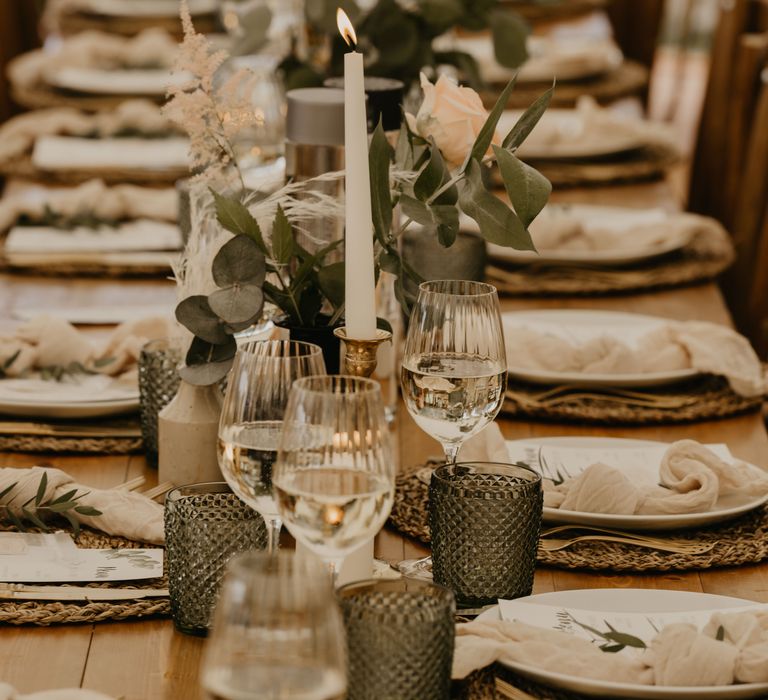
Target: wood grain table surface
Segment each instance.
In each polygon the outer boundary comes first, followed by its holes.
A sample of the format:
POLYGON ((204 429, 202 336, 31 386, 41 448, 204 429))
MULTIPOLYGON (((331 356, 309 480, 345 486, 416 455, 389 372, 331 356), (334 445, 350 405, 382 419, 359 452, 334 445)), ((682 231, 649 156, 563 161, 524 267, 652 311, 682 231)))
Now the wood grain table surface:
MULTIPOLYGON (((80 686, 128 700, 172 699, 194 700, 200 697, 197 677, 203 640, 175 632, 170 619, 152 620, 49 627, 49 628, 0 626, 0 680, 16 686, 21 692, 80 686)), ((15 307, 44 307, 54 310, 71 306, 154 303, 167 308, 173 304, 175 291, 170 281, 109 281, 0 276, 0 321, 9 320, 15 307)), ((500 427, 508 438, 567 435, 628 437, 665 441, 690 438, 703 442, 726 442, 736 456, 768 469, 768 437, 759 413, 723 420, 686 425, 614 428, 503 420, 500 427)), ((730 595, 768 603, 768 564, 697 572, 641 575, 609 575, 542 569, 537 572, 534 592, 605 587, 663 588, 730 595)), ((556 300, 502 299, 503 310, 542 308, 589 308, 643 313, 681 320, 697 319, 727 324, 731 321, 716 285, 707 285, 634 296, 556 300)), ((142 456, 42 456, 0 453, 0 466, 26 467, 44 462, 70 472, 77 480, 95 487, 111 487, 142 474, 150 485, 156 483, 157 472, 147 467, 142 456)), ((673 209, 677 206, 668 183, 658 183, 591 190, 572 190, 552 197, 557 201, 573 201, 642 207, 657 206, 673 209)), ((440 453, 439 445, 419 430, 402 407, 395 425, 401 466, 412 465, 440 453)), ((377 556, 390 562, 421 556, 427 551, 417 543, 385 530, 377 538, 377 556)))

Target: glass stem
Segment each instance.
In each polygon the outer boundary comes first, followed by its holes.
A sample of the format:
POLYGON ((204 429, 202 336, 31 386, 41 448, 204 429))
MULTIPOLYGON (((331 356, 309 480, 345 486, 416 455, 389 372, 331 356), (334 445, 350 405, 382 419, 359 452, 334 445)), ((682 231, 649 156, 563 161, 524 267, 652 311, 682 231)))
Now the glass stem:
POLYGON ((330 559, 326 560, 331 577, 332 583, 334 590, 338 587, 338 578, 342 564, 343 564, 344 558, 340 558, 330 559))
POLYGON ((267 544, 267 552, 273 554, 277 552, 279 547, 279 539, 282 526, 282 519, 275 517, 264 518, 267 528, 268 539, 267 544))
POLYGON ((450 464, 455 464, 457 460, 458 453, 460 448, 460 443, 447 443, 443 445, 446 462, 450 464))

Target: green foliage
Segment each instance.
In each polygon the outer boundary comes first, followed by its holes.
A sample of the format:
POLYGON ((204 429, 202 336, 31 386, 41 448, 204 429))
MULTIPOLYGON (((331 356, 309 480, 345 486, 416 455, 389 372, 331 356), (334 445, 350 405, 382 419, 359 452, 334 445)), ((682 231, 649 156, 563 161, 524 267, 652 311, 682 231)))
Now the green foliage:
MULTIPOLYGON (((469 54, 458 51, 435 52, 431 41, 457 26, 475 31, 491 29, 496 57, 500 64, 513 69, 520 65, 527 59, 526 44, 529 28, 515 13, 500 8, 498 0, 415 0, 409 3, 402 3, 395 0, 379 0, 364 13, 353 0, 313 0, 305 4, 307 23, 315 33, 327 36, 331 44, 331 60, 326 69, 327 75, 334 76, 343 74, 343 55, 348 49, 336 27, 336 9, 340 4, 354 22, 360 47, 374 60, 366 66, 366 74, 400 79, 408 86, 418 79, 419 73, 426 67, 434 68, 442 64, 453 64, 473 87, 479 87, 481 81, 475 60, 469 54)), ((291 55, 281 62, 280 68, 284 81, 289 88, 321 85, 323 78, 315 68, 291 55)))
POLYGON ((50 528, 43 518, 54 516, 62 517, 69 521, 76 537, 79 533, 80 527, 79 521, 74 517, 73 512, 83 515, 93 517, 102 515, 102 512, 91 506, 81 505, 78 501, 88 494, 88 490, 78 494, 77 489, 73 489, 55 498, 44 499, 48 484, 47 473, 43 472, 35 495, 19 507, 21 515, 2 501, 11 499, 18 482, 14 483, 0 491, 0 521, 9 522, 22 532, 27 530, 26 522, 48 533, 50 528))

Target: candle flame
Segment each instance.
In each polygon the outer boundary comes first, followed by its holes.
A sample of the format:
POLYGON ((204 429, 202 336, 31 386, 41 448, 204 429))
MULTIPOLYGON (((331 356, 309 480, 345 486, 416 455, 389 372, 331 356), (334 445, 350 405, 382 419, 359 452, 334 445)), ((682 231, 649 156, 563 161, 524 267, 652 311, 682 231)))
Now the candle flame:
POLYGON ((349 47, 355 48, 357 44, 357 37, 353 26, 348 16, 342 8, 338 7, 337 10, 337 25, 340 33, 349 47))

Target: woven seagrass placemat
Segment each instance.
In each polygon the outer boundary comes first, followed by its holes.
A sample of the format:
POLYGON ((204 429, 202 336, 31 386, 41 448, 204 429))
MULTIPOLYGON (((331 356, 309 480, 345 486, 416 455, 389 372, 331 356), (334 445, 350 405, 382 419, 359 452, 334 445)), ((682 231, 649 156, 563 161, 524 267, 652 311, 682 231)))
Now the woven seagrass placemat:
POLYGON ((75 166, 70 169, 48 170, 41 170, 33 164, 30 153, 8 161, 0 162, 0 175, 15 177, 50 183, 56 183, 73 185, 80 184, 92 179, 98 178, 109 184, 122 184, 129 183, 149 186, 162 185, 172 185, 178 180, 189 176, 188 168, 123 168, 119 167, 102 169, 80 169, 75 166))
POLYGON ((143 99, 161 103, 165 100, 164 96, 144 95, 98 95, 63 89, 59 89, 41 82, 31 86, 12 85, 11 90, 13 101, 29 109, 38 109, 56 107, 65 107, 94 112, 113 110, 123 102, 130 99, 143 99))
POLYGON ((17 426, 13 424, 4 425, 0 438, 0 450, 16 452, 51 453, 70 453, 127 454, 141 451, 143 445, 138 417, 122 418, 90 421, 79 420, 75 431, 71 430, 69 424, 55 423, 18 422, 17 426))
POLYGON ((509 669, 497 663, 489 667, 477 671, 471 674, 465 679, 452 682, 451 700, 502 700, 522 698, 529 696, 537 700, 587 700, 586 696, 561 690, 546 687, 520 676, 509 669), (515 695, 515 689, 523 693, 515 695))
MULTIPOLYGON (((552 108, 572 108, 581 96, 586 95, 593 97, 597 102, 604 104, 626 97, 640 94, 646 88, 648 81, 648 70, 640 64, 632 61, 624 61, 618 68, 603 74, 580 80, 558 82, 550 103, 552 108)), ((550 87, 552 83, 517 83, 508 101, 507 109, 525 109, 550 87)), ((493 107, 504 85, 494 84, 491 89, 482 92, 481 95, 484 105, 489 109, 493 107)))
POLYGON ((594 295, 628 293, 681 286, 713 280, 732 264, 735 256, 732 244, 723 230, 716 227, 707 228, 700 232, 680 251, 631 266, 619 267, 558 266, 536 263, 514 266, 499 260, 486 266, 486 278, 503 294, 518 296, 579 295, 594 295))
MULTIPOLYGON (((24 625, 29 624, 44 626, 67 623, 91 623, 105 621, 113 621, 153 616, 170 616, 170 602, 168 598, 152 598, 129 600, 84 602, 64 601, 60 602, 42 601, 0 601, 0 624, 24 625)), ((153 548, 150 545, 84 528, 75 541, 80 548, 153 548)), ((139 589, 146 588, 168 588, 167 577, 158 579, 115 584, 101 583, 87 584, 95 588, 126 587, 139 589)))
MULTIPOLYGON (((664 176, 667 170, 678 162, 680 158, 679 152, 673 148, 660 145, 651 145, 610 158, 595 160, 530 160, 529 164, 533 166, 549 179, 554 187, 566 187, 597 186, 658 179, 664 176)), ((501 185, 498 174, 493 170, 492 175, 495 185, 501 185)))
MULTIPOLYGON (((677 571, 705 569, 714 567, 753 564, 768 558, 768 507, 763 507, 737 519, 708 527, 655 533, 656 537, 715 544, 710 551, 699 554, 686 554, 670 553, 619 543, 593 541, 576 543, 564 550, 550 552, 538 551, 537 560, 539 564, 560 568, 620 572, 677 571)), ((397 476, 394 502, 388 522, 399 531, 426 543, 430 541, 428 518, 428 486, 417 470, 397 476)))
MULTIPOLYGON (((171 276, 171 264, 123 264, 110 262, 100 263, 74 263, 58 262, 50 264, 32 265, 34 264, 15 265, 4 258, 0 250, 0 270, 14 273, 41 276, 62 277, 69 277, 132 278, 161 277, 165 278, 171 276)), ((168 258, 178 254, 169 252, 168 258)))
POLYGON ((525 417, 562 422, 620 425, 644 425, 681 423, 723 418, 758 410, 762 407, 763 397, 743 397, 732 391, 724 378, 704 374, 688 381, 660 387, 632 390, 603 388, 599 389, 576 388, 571 386, 547 387, 509 379, 502 411, 505 416, 525 417))

